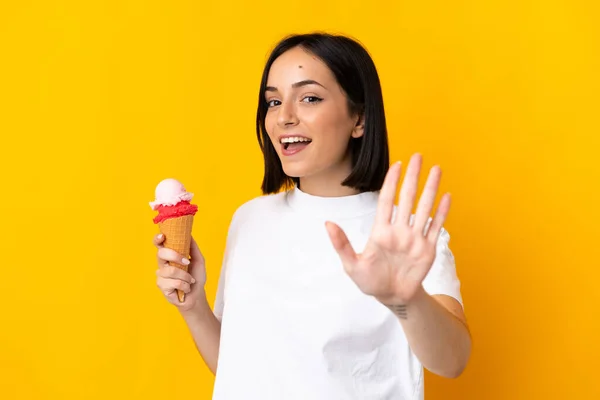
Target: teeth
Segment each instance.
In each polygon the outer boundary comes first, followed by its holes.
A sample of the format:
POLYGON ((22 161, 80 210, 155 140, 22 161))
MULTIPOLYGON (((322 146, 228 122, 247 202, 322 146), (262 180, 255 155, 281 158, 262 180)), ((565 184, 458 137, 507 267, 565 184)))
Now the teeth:
POLYGON ((282 138, 280 142, 283 143, 287 143, 304 142, 308 142, 312 141, 311 139, 300 137, 290 137, 286 138, 282 138))

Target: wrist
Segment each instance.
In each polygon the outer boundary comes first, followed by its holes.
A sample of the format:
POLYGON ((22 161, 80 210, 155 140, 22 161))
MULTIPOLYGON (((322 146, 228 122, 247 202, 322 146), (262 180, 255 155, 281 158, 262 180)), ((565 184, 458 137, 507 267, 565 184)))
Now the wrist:
POLYGON ((185 319, 194 318, 201 318, 212 312, 209 304, 207 298, 206 294, 203 290, 195 296, 193 303, 186 307, 181 307, 179 310, 182 315, 185 319))
POLYGON ((375 296, 376 300, 377 300, 388 308, 392 306, 406 306, 404 307, 412 306, 423 301, 428 295, 421 283, 412 295, 409 297, 398 296, 394 295, 383 297, 379 297, 375 296))
POLYGON ((419 313, 418 309, 422 309, 422 305, 426 303, 428 295, 421 284, 419 287, 410 298, 402 298, 394 296, 386 298, 376 298, 380 302, 401 320, 409 319, 409 315, 414 316, 415 313, 419 313))

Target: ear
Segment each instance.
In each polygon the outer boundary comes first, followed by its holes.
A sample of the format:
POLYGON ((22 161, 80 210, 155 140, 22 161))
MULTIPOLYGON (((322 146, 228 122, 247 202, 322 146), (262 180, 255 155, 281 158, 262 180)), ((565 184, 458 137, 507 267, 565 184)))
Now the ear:
POLYGON ((360 114, 358 117, 353 130, 352 133, 352 137, 354 138, 358 138, 363 136, 364 134, 364 114, 360 114))

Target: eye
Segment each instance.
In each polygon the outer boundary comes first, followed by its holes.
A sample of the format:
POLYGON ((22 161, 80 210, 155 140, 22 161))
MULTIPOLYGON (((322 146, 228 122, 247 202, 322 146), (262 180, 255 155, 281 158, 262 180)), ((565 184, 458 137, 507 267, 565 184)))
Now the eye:
POLYGON ((268 108, 275 107, 273 106, 279 105, 282 103, 278 100, 271 100, 266 102, 268 103, 267 104, 268 108))
POLYGON ((323 100, 322 99, 316 96, 307 96, 302 99, 303 102, 312 103, 317 103, 323 100))

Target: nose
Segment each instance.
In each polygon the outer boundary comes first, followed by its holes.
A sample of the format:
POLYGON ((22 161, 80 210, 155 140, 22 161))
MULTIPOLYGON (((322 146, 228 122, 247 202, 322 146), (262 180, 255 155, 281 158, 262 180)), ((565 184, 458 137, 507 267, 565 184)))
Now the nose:
POLYGON ((280 106, 278 112, 277 121, 279 128, 286 128, 290 126, 294 126, 298 124, 298 119, 295 108, 293 103, 288 101, 289 102, 283 102, 280 106))

